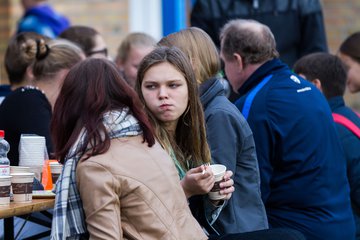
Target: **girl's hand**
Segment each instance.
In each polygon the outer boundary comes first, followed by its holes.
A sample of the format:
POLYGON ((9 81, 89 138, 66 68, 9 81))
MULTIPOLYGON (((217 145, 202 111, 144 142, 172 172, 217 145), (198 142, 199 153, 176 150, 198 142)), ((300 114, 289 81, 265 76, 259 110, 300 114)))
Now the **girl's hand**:
POLYGON ((233 172, 229 170, 225 172, 223 183, 222 181, 219 186, 221 187, 220 194, 225 195, 226 195, 225 198, 224 198, 220 200, 210 200, 214 206, 217 206, 225 200, 229 200, 231 197, 235 189, 233 185, 234 185, 234 182, 232 178, 231 180, 231 176, 233 175, 233 172))
POLYGON ((229 200, 231 198, 232 194, 235 190, 234 186, 234 182, 231 178, 233 174, 233 172, 229 170, 230 171, 226 171, 224 177, 224 181, 220 183, 220 189, 221 187, 220 194, 227 196, 223 199, 225 200, 229 200))
POLYGON ((191 169, 187 172, 185 177, 181 180, 181 184, 187 198, 188 198, 195 195, 207 194, 212 188, 214 184, 214 177, 210 167, 201 165, 201 166, 194 168, 191 169))

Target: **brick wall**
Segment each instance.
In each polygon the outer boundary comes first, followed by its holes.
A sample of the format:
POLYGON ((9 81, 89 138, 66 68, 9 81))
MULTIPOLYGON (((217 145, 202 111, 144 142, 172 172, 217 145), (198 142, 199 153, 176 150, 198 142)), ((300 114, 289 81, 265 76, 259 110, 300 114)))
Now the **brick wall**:
MULTIPOLYGON (((329 48, 331 53, 336 54, 337 50, 344 39, 351 34, 357 31, 360 31, 360 19, 358 15, 360 11, 360 0, 323 0, 324 19, 326 26, 326 31, 329 48)), ((345 101, 354 108, 360 111, 360 94, 349 94, 348 91, 345 95, 345 101)))
POLYGON ((5 71, 3 65, 4 52, 6 48, 7 44, 7 40, 9 35, 10 30, 9 23, 10 16, 9 9, 9 3, 6 1, 0 0, 0 84, 1 84, 7 81, 5 79, 4 81, 5 71))
POLYGON ((324 17, 326 26, 326 30, 328 41, 329 46, 332 53, 336 53, 339 46, 344 39, 353 32, 360 31, 360 19, 357 14, 359 14, 360 10, 360 1, 356 0, 342 0, 344 1, 336 0, 323 0, 324 17))
MULTIPOLYGON (((72 25, 85 25, 93 27, 99 31, 103 36, 109 48, 110 55, 114 56, 117 48, 121 41, 128 32, 128 0, 51 0, 49 1, 56 10, 65 15, 70 19, 72 25)), ((7 77, 4 68, 3 60, 6 47, 9 38, 16 30, 16 23, 22 14, 22 8, 19 0, 0 0, 0 66, 0 84, 7 83, 7 77)))

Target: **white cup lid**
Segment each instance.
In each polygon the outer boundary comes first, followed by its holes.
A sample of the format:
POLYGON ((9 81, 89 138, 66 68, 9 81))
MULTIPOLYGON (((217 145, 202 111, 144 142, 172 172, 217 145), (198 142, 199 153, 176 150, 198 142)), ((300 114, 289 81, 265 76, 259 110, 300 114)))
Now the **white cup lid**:
POLYGON ((24 173, 11 173, 11 176, 34 176, 34 173, 26 172, 22 172, 24 173))
POLYGON ((0 179, 8 179, 12 177, 13 176, 8 175, 10 176, 0 176, 0 179))

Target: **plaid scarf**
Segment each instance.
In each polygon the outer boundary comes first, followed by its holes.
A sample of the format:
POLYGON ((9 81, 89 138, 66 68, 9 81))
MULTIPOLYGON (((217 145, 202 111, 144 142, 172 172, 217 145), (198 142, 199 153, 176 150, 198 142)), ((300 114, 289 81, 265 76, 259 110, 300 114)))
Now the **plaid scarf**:
MULTIPOLYGON (((77 140, 70 150, 65 159, 65 164, 61 175, 56 185, 56 194, 52 225, 51 234, 51 239, 57 240, 68 239, 83 239, 88 238, 88 234, 85 222, 85 216, 76 182, 76 167, 78 162, 82 156, 79 150, 82 149, 86 135, 85 129, 82 129, 77 140)), ((138 122, 130 112, 128 108, 124 108, 120 111, 113 111, 105 113, 103 117, 103 123, 111 139, 123 137, 140 135, 142 132, 138 122)))

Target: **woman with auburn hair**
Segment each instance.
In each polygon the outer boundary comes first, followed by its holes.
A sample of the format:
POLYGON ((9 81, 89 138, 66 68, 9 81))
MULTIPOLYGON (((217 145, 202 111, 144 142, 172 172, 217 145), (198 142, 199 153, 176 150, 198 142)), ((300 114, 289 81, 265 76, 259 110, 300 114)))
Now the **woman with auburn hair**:
MULTIPOLYGON (((194 72, 189 61, 182 51, 177 48, 159 47, 146 56, 140 65, 136 85, 136 89, 156 130, 156 135, 158 140, 171 156, 177 168, 182 186, 191 206, 193 202, 200 201, 204 203, 204 207, 196 209, 202 213, 194 214, 201 224, 205 224, 213 222, 217 217, 223 206, 224 201, 213 201, 208 198, 207 194, 214 185, 214 176, 210 168, 203 165, 211 162, 210 151, 206 139, 205 122, 202 108, 198 93, 197 83, 195 77, 194 72), (203 221, 199 218, 205 218, 203 221)), ((224 178, 225 180, 220 184, 221 190, 225 200, 230 198, 234 190, 231 170, 227 171, 224 178)), ((212 231, 211 227, 207 228, 212 231)))
MULTIPOLYGON (((227 169, 234 173, 233 177, 235 190, 231 198, 222 211, 219 217, 211 226, 221 233, 247 232, 269 228, 265 208, 261 198, 260 187, 260 176, 254 141, 251 129, 243 116, 233 103, 230 102, 225 95, 224 87, 218 75, 220 71, 220 60, 219 55, 215 46, 209 35, 199 28, 191 27, 168 35, 160 40, 158 45, 163 46, 174 46, 180 48, 187 56, 191 63, 194 70, 199 89, 200 99, 204 109, 207 139, 211 152, 212 162, 226 165, 227 169)), ((192 209, 197 209, 202 207, 199 201, 192 209)))
POLYGON ((65 166, 56 187, 56 194, 52 232, 52 239, 58 239, 88 237, 92 239, 206 239, 205 234, 190 212, 174 166, 169 156, 155 140, 152 127, 135 92, 121 77, 116 65, 105 59, 88 59, 73 68, 67 76, 55 106, 52 124, 52 135, 55 145, 55 155, 65 166))

